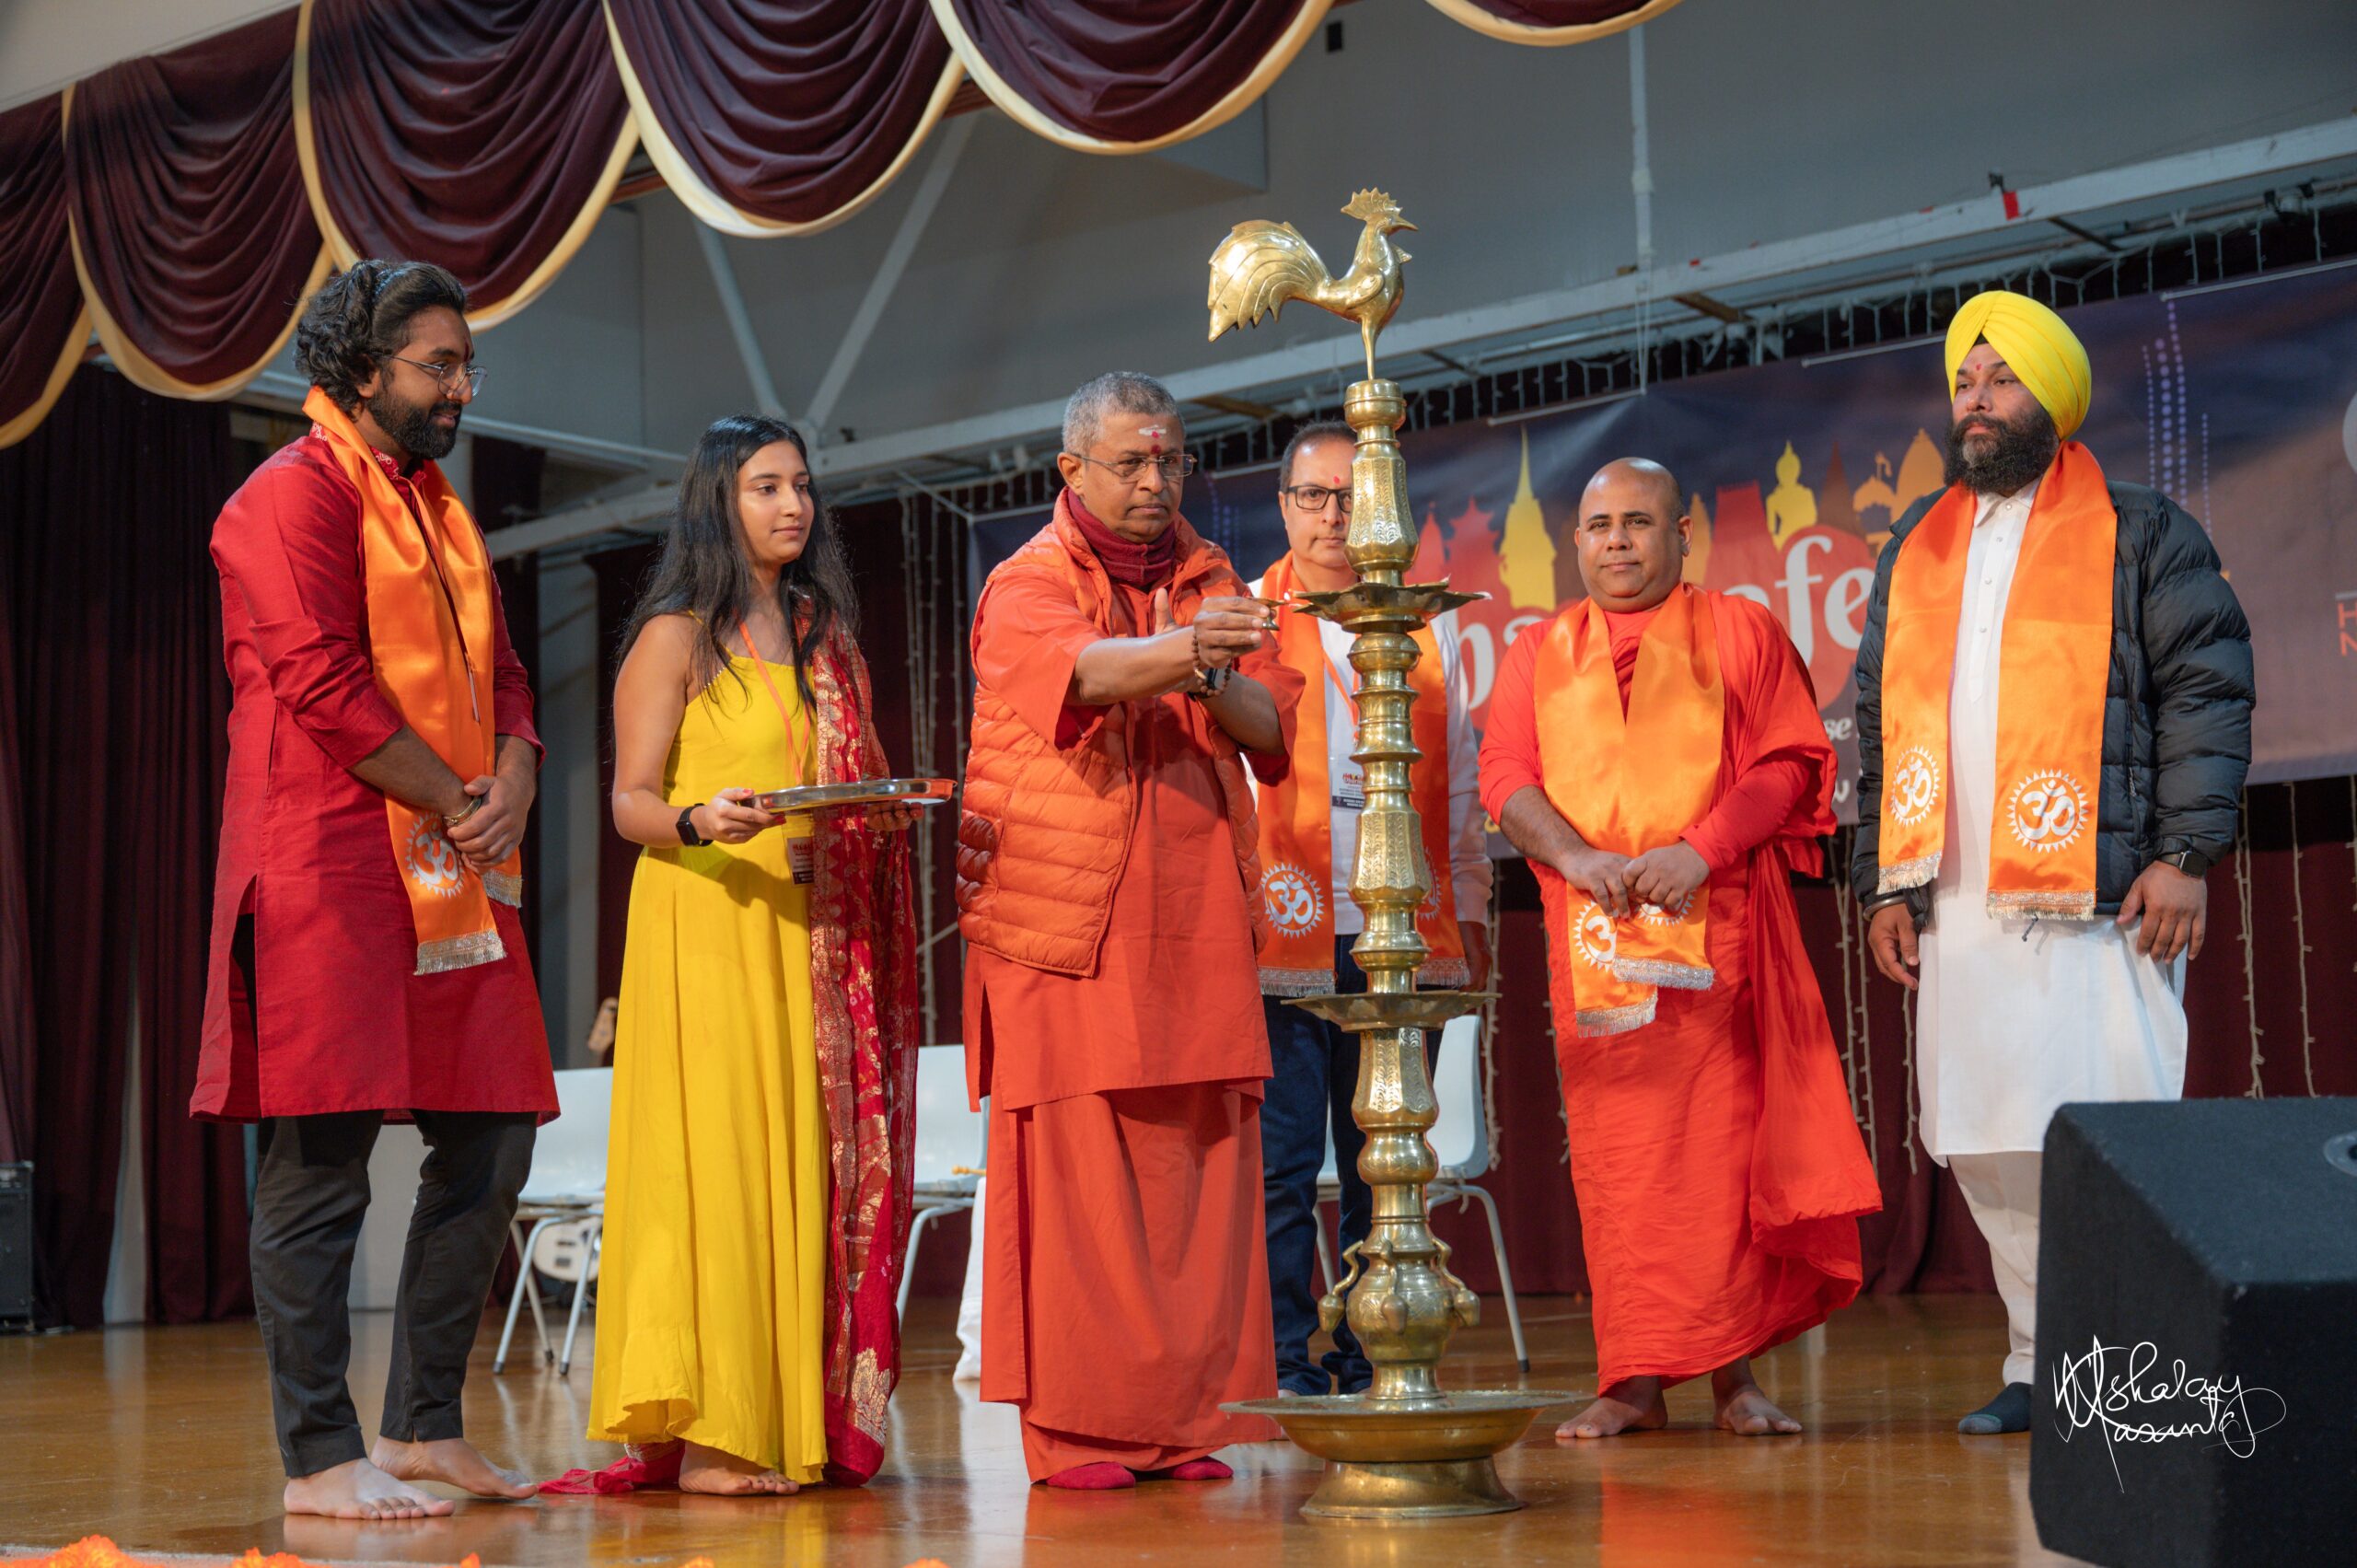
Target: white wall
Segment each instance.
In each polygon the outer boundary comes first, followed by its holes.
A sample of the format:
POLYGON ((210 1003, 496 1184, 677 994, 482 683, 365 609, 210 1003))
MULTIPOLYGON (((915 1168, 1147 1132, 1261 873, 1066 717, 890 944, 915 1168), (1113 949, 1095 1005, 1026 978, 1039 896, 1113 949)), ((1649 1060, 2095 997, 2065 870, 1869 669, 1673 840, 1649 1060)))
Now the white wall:
POLYGON ((0 0, 0 110, 60 89, 68 83, 97 73, 122 57, 164 52, 274 11, 291 8, 284 0, 0 0))

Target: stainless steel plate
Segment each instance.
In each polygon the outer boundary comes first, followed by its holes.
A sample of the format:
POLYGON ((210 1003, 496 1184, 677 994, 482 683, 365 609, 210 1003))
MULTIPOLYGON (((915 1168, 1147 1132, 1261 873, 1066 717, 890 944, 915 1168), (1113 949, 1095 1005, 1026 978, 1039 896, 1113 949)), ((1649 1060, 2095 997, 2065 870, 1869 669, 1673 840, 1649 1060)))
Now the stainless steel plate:
POLYGON ((759 808, 787 815, 809 815, 825 810, 892 805, 930 806, 942 804, 955 796, 955 781, 945 779, 902 778, 864 780, 833 784, 799 786, 762 792, 752 796, 749 803, 759 808))

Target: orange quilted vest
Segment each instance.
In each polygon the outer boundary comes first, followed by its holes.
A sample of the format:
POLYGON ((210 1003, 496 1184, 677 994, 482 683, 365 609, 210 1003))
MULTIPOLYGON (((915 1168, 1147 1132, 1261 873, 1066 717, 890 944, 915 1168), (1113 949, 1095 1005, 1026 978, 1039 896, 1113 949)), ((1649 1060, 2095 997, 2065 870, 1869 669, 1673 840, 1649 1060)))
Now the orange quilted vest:
MULTIPOLYGON (((967 942, 1029 967, 1073 975, 1093 974, 1135 820, 1136 793, 1128 764, 1128 724, 1107 722, 1085 744, 1062 751, 1025 722, 1008 703, 978 679, 963 792, 957 865, 960 933, 967 942)), ((1047 574, 1069 588, 1079 607, 1106 635, 1114 635, 1109 608, 1113 587, 1060 496, 1051 523, 993 571, 977 611, 976 634, 988 610, 991 586, 1014 574, 1047 574)), ((1208 715, 1201 715, 1221 786, 1243 888, 1258 889, 1260 878, 1253 788, 1237 746, 1208 715)), ((1245 588, 1225 555, 1178 517, 1178 560, 1171 581, 1173 614, 1183 622, 1207 595, 1241 595, 1245 588)), ((1256 948, 1269 935, 1262 899, 1247 898, 1256 948)))

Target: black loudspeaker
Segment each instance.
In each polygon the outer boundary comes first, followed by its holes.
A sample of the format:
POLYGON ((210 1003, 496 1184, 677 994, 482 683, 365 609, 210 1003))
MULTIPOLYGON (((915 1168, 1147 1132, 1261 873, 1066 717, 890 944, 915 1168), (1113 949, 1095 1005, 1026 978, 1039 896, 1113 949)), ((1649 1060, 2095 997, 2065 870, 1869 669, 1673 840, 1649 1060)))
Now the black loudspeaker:
POLYGON ((2030 1493, 2039 1539, 2048 1548, 2109 1567, 2357 1563, 2357 1099, 2255 1100, 2065 1106, 2049 1125, 2043 1165, 2030 1493))
POLYGON ((33 1267, 32 1164, 27 1163, 0 1164, 0 1325, 29 1323, 33 1314, 33 1267))

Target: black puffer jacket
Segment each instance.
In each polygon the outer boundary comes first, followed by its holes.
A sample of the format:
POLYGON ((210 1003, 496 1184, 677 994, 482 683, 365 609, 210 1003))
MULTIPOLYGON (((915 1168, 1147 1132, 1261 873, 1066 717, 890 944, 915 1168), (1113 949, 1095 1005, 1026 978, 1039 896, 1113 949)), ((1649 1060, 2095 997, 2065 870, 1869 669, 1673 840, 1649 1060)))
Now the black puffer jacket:
MULTIPOLYGON (((2189 849, 2215 862, 2231 850, 2250 750, 2250 717, 2256 696, 2249 627, 2205 531, 2189 513, 2148 486, 2108 484, 2118 518, 2111 654, 2097 813, 2097 908, 2115 914, 2135 877, 2159 855, 2189 849)), ((1861 900, 1875 898, 1879 877, 1879 812, 1882 792, 1881 681, 1890 577, 1898 551, 1938 497, 1937 493, 1913 505, 1897 526, 1879 560, 1855 666, 1860 822, 1850 877, 1861 900)), ((1909 897, 1919 927, 1928 917, 1931 889, 1919 887, 1909 897)))

